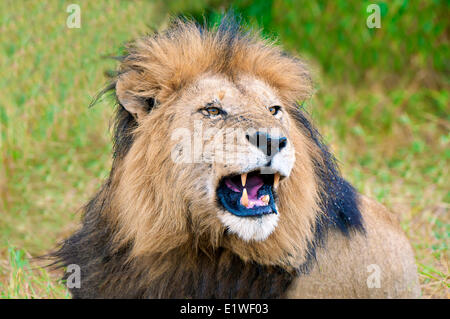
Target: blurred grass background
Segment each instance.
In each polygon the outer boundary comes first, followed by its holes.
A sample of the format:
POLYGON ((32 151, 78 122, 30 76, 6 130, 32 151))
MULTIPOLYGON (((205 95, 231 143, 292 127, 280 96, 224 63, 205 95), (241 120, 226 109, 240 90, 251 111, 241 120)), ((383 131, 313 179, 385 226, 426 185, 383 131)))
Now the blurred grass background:
POLYGON ((115 61, 103 57, 120 54, 125 42, 167 25, 170 15, 186 14, 201 21, 205 18, 211 23, 217 21, 221 13, 230 8, 240 14, 247 25, 263 29, 264 36, 277 39, 287 50, 300 56, 312 66, 317 92, 305 105, 341 163, 343 174, 362 192, 382 202, 397 215, 414 248, 424 298, 450 298, 448 251, 450 228, 448 209, 450 201, 449 182, 450 139, 449 78, 449 1, 410 1, 404 0, 380 2, 381 29, 366 28, 367 6, 373 1, 290 1, 286 0, 246 1, 185 0, 167 1, 19 1, 7 0, 0 3, 0 298, 65 298, 69 296, 57 273, 49 272, 30 258, 47 252, 77 227, 80 209, 107 176, 111 164, 109 124, 113 109, 111 100, 105 99, 93 108, 87 106, 106 82, 104 71, 116 68, 115 61), (81 29, 70 29, 66 27, 67 7, 71 2, 81 6, 81 29))

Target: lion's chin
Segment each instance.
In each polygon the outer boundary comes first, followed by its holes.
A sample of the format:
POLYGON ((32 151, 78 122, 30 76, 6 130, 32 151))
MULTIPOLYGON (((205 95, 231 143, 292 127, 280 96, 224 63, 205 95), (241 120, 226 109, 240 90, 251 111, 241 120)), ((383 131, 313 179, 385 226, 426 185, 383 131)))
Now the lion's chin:
POLYGON ((275 229, 278 223, 279 214, 267 214, 259 216, 251 217, 240 217, 230 213, 226 211, 219 213, 219 218, 226 227, 229 232, 235 234, 240 238, 245 241, 262 241, 266 240, 269 236, 275 229))

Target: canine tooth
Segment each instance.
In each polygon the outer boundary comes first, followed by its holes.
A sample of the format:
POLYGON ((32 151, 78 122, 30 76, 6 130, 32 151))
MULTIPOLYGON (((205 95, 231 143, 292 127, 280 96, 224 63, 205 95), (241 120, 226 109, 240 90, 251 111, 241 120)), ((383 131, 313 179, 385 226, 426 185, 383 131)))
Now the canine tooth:
POLYGON ((268 204, 270 200, 270 196, 269 195, 265 195, 260 198, 266 205, 268 204))
POLYGON ((242 175, 241 173, 241 178, 242 186, 245 187, 247 178, 247 173, 243 173, 242 175))
POLYGON ((273 183, 274 188, 277 188, 279 183, 280 178, 280 174, 279 173, 275 173, 274 178, 274 185, 273 183))
POLYGON ((246 188, 244 188, 242 194, 241 200, 241 204, 247 208, 249 204, 248 196, 246 188))

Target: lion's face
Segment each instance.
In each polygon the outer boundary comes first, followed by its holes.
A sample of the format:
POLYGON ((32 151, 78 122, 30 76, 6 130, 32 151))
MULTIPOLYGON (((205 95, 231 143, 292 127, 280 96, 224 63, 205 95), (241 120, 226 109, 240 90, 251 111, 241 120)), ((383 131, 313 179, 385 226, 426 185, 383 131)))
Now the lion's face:
POLYGON ((172 106, 173 121, 167 136, 170 137, 171 159, 176 166, 176 171, 189 171, 189 179, 181 178, 176 181, 181 187, 173 187, 186 194, 186 190, 192 190, 186 199, 195 210, 207 213, 217 218, 231 232, 246 240, 265 240, 277 226, 279 216, 277 191, 279 182, 289 177, 295 161, 295 146, 290 137, 291 120, 283 103, 273 88, 255 77, 243 76, 232 82, 224 77, 211 75, 202 77, 183 92, 172 106))
POLYGON ((204 248, 227 247, 243 258, 267 264, 293 265, 301 263, 313 234, 313 227, 318 211, 318 186, 313 167, 320 162, 319 151, 306 127, 299 126, 297 101, 306 99, 311 93, 309 74, 302 62, 283 53, 277 48, 256 38, 248 36, 237 37, 222 31, 200 31, 195 25, 182 23, 171 31, 139 40, 129 48, 129 53, 122 63, 114 88, 122 110, 128 112, 118 127, 124 136, 117 144, 127 151, 116 161, 112 185, 114 189, 114 211, 110 214, 114 222, 119 224, 116 239, 126 244, 134 242, 132 256, 164 252, 182 245, 198 245, 204 248))

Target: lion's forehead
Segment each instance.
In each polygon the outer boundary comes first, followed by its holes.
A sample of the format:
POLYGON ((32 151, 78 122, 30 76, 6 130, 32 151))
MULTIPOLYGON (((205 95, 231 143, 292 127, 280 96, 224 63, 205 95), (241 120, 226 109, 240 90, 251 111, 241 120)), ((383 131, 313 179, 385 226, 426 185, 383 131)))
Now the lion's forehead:
POLYGON ((189 95, 192 101, 197 104, 203 104, 215 102, 224 106, 231 110, 236 109, 258 107, 276 105, 281 104, 280 100, 277 95, 274 89, 260 79, 250 76, 243 75, 232 81, 224 77, 216 75, 200 77, 189 91, 189 95))

